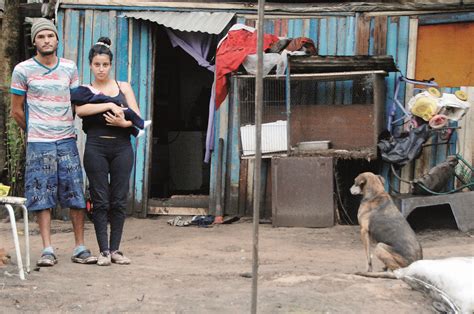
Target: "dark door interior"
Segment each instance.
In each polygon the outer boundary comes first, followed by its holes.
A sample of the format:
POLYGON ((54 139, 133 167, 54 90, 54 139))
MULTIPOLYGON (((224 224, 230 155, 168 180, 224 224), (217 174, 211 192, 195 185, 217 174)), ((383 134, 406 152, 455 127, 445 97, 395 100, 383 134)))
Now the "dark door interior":
MULTIPOLYGON (((209 185, 210 165, 204 162, 205 144, 211 88, 213 80, 213 73, 202 67, 180 47, 172 47, 164 26, 158 26, 156 38, 155 77, 154 86, 155 95, 153 115, 153 142, 149 197, 154 198, 166 198, 176 195, 196 195, 209 193, 209 185)), ((215 47, 210 50, 210 54, 215 51, 215 47)))

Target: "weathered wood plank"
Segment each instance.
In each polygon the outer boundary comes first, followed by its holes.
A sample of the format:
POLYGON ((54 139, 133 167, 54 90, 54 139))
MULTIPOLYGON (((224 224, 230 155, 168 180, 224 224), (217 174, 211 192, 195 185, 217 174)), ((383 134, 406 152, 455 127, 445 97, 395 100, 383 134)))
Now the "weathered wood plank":
POLYGON ((117 18, 117 28, 116 45, 117 49, 116 60, 116 72, 115 76, 118 80, 123 81, 128 81, 128 66, 129 60, 128 47, 129 43, 128 36, 129 29, 128 28, 128 19, 124 18, 117 18))
POLYGON ((370 27, 370 18, 363 14, 358 14, 356 18, 357 18, 357 22, 356 41, 357 45, 356 46, 356 54, 359 55, 365 55, 369 54, 369 49, 370 27))
MULTIPOLYGON (((409 78, 414 78, 415 74, 416 58, 416 54, 418 27, 418 18, 411 18, 409 22, 408 50, 406 72, 406 76, 409 78)), ((404 180, 409 181, 414 179, 415 173, 416 162, 412 162, 401 169, 401 178, 404 180)), ((413 94, 414 90, 414 84, 406 84, 405 95, 405 104, 407 104, 413 94)), ((402 181, 400 184, 400 193, 410 193, 410 185, 402 181)), ((404 130, 407 130, 408 125, 406 125, 404 130)))
POLYGON ((251 216, 253 212, 253 200, 254 180, 254 172, 255 164, 254 159, 249 159, 248 162, 247 182, 246 187, 247 185, 246 200, 246 215, 250 215, 251 216))
POLYGON ((262 159, 261 165, 260 178, 261 178, 260 185, 260 194, 259 215, 260 219, 267 217, 265 216, 266 210, 265 206, 266 204, 266 196, 267 180, 266 182, 267 177, 269 161, 269 159, 262 159))
POLYGON ((96 10, 93 10, 93 22, 92 26, 93 30, 93 40, 92 38, 93 43, 96 43, 101 36, 103 36, 101 32, 101 12, 96 10))
MULTIPOLYGON (((316 45, 317 47, 318 45, 318 33, 319 23, 319 19, 311 19, 310 21, 309 28, 309 32, 308 37, 312 39, 316 45)), ((319 47, 316 48, 319 49, 319 47)))
MULTIPOLYGON (((135 20, 130 20, 129 34, 130 42, 129 54, 131 62, 129 64, 130 68, 129 73, 129 81, 136 97, 139 103, 140 83, 140 54, 141 56, 140 45, 141 31, 140 22, 135 20)), ((130 204, 127 208, 129 214, 135 214, 135 210, 140 204, 136 202, 135 189, 137 170, 135 166, 134 166, 131 173, 129 195, 130 204)), ((136 158, 137 152, 136 139, 132 137, 132 146, 134 150, 134 158, 136 158)), ((98 27, 94 25, 94 38, 101 37, 96 32, 100 32, 100 22, 98 27)), ((94 14, 94 20, 95 20, 97 14, 94 14)), ((136 161, 134 165, 138 165, 136 161)))
POLYGON ((218 146, 219 136, 218 131, 220 128, 220 116, 219 111, 221 110, 221 106, 214 114, 214 132, 213 130, 214 136, 213 149, 211 155, 211 159, 210 164, 211 162, 210 177, 210 201, 209 205, 211 212, 215 213, 216 207, 217 196, 216 189, 218 180, 217 179, 218 157, 218 146))
POLYGON ((306 37, 310 38, 310 34, 311 28, 310 30, 311 20, 309 19, 304 19, 303 22, 303 36, 306 37))
MULTIPOLYGON (((345 56, 354 56, 356 47, 355 46, 355 17, 349 16, 351 17, 347 17, 345 36, 345 56)), ((344 82, 344 91, 343 104, 352 104, 353 83, 348 81, 344 82)))
POLYGON ((91 73, 89 65, 88 54, 89 56, 89 51, 93 44, 92 35, 93 37, 93 30, 92 26, 94 14, 92 10, 86 10, 84 13, 84 18, 83 23, 84 21, 83 43, 84 47, 82 51, 83 65, 81 70, 82 76, 82 84, 90 84, 92 80, 91 79, 91 73))
POLYGON ((247 185, 248 165, 248 161, 249 160, 245 159, 241 161, 240 165, 239 184, 239 215, 243 216, 244 214, 245 216, 246 208, 246 201, 247 185))
POLYGON ((64 41, 65 27, 64 23, 65 17, 65 11, 61 10, 60 12, 59 10, 57 17, 57 22, 58 36, 59 44, 58 42, 57 56, 62 57, 64 57, 64 41))
POLYGON ((274 23, 273 30, 274 30, 273 34, 277 36, 281 36, 281 26, 282 20, 280 19, 278 19, 274 21, 274 23))
POLYGON ((370 20, 369 29, 369 45, 368 52, 369 50, 369 55, 373 55, 375 54, 374 49, 375 44, 374 41, 374 34, 375 22, 375 18, 371 18, 370 20))
MULTIPOLYGON (((415 161, 414 178, 417 178, 428 172, 430 168, 430 161, 432 153, 432 146, 428 146, 424 147, 421 154, 419 158, 415 161)), ((431 136, 426 143, 424 144, 426 145, 430 145, 433 141, 431 136)))
POLYGON ((109 11, 96 11, 96 15, 97 14, 100 16, 99 19, 101 36, 105 36, 110 38, 109 29, 109 11))
POLYGON ((438 24, 449 23, 466 22, 470 22, 474 21, 474 12, 458 12, 454 14, 450 13, 441 14, 425 15, 421 15, 419 18, 419 24, 422 25, 438 24))
MULTIPOLYGON (((459 137, 459 144, 458 151, 469 164, 472 165, 474 161, 474 111, 472 107, 463 118, 460 123, 461 128, 458 133, 459 137)), ((464 87, 460 89, 467 93, 469 101, 474 99, 474 87, 464 87)))
MULTIPOLYGON (((328 43, 327 45, 328 37, 328 23, 327 19, 321 19, 319 27, 319 40, 318 44, 319 55, 328 55, 328 43)), ((317 104, 327 104, 327 93, 326 84, 322 82, 317 82, 317 104)), ((290 68, 292 72, 295 70, 291 64, 290 68)))
POLYGON ((272 170, 271 172, 272 166, 271 168, 272 159, 267 159, 264 161, 266 165, 265 189, 264 193, 264 207, 263 218, 270 218, 272 215, 272 170))
POLYGON ((85 17, 85 12, 82 10, 77 12, 79 13, 78 17, 78 29, 77 40, 78 44, 77 51, 77 64, 79 79, 81 83, 82 81, 81 73, 82 73, 81 69, 85 67, 89 67, 89 62, 84 57, 83 51, 88 49, 89 48, 84 45, 84 34, 85 28, 87 28, 88 27, 84 25, 85 17))
MULTIPOLYGON (((217 113, 220 117, 219 129, 217 129, 216 136, 218 138, 223 138, 224 142, 222 161, 222 194, 224 197, 222 198, 223 202, 222 206, 224 215, 225 215, 229 209, 230 204, 226 200, 225 195, 228 193, 229 186, 225 184, 231 180, 228 177, 229 170, 227 165, 230 164, 230 160, 227 160, 230 158, 228 150, 229 144, 228 134, 229 126, 229 106, 230 108, 229 94, 219 108, 219 110, 217 113)), ((217 150, 217 146, 215 149, 217 150)))
POLYGON ((319 39, 318 43, 319 47, 319 54, 322 55, 328 55, 328 20, 326 19, 322 19, 320 20, 319 31, 319 39))
MULTIPOLYGON (((140 32, 139 43, 140 47, 139 64, 139 91, 137 95, 137 100, 140 107, 140 114, 144 119, 149 119, 148 114, 149 103, 148 92, 151 87, 150 81, 151 69, 149 69, 151 54, 149 39, 150 41, 150 31, 148 23, 141 23, 140 28, 140 32)), ((146 160, 147 150, 150 141, 148 137, 142 137, 138 142, 136 153, 135 172, 135 179, 134 194, 135 206, 134 211, 142 217, 146 217, 146 208, 143 204, 147 202, 144 197, 144 192, 146 188, 146 160)))
MULTIPOLYGON (((346 46, 345 48, 346 42, 345 38, 346 24, 346 18, 338 18, 337 21, 337 38, 336 51, 336 55, 344 55, 346 50, 346 46)), ((335 83, 335 88, 334 103, 338 104, 342 104, 343 102, 344 90, 344 82, 340 81, 339 81, 335 83)))
MULTIPOLYGON (((228 149, 229 151, 229 168, 228 172, 229 184, 227 185, 228 191, 228 209, 227 214, 231 215, 237 214, 239 211, 238 199, 239 195, 239 185, 240 163, 240 143, 239 139, 240 129, 240 109, 237 92, 231 93, 232 103, 230 110, 229 108, 230 113, 228 133, 229 143, 228 149)), ((233 91, 237 91, 237 80, 232 80, 234 86, 233 91)))
MULTIPOLYGON (((398 25, 399 17, 390 17, 387 21, 387 50, 386 54, 394 57, 396 63, 397 61, 397 51, 398 29, 398 25)), ((394 97, 396 74, 394 73, 390 73, 388 78, 385 79, 387 87, 386 94, 386 102, 385 112, 389 112, 392 103, 391 99, 394 97)), ((387 180, 386 185, 386 189, 388 189, 390 183, 397 191, 399 188, 399 180, 395 176, 391 176, 389 180, 387 180)), ((390 169, 384 169, 384 172, 391 173, 390 169)))
POLYGON ((207 215, 208 213, 208 209, 206 208, 201 208, 179 207, 164 207, 152 206, 148 206, 148 214, 151 215, 188 215, 192 216, 199 215, 207 215))
MULTIPOLYGON (((153 138, 152 140, 153 124, 146 134, 146 142, 144 151, 145 159, 144 172, 143 187, 143 191, 142 212, 141 217, 146 217, 148 213, 148 207, 150 180, 150 172, 152 160, 152 148, 153 138)), ((152 26, 149 25, 148 47, 147 68, 148 82, 156 82, 154 67, 154 62, 156 59, 156 51, 153 38, 155 37, 152 26)), ((146 88, 147 97, 147 101, 144 115, 145 119, 151 120, 154 116, 154 84, 148 84, 148 88, 146 88)))
POLYGON ((64 48, 65 46, 64 54, 65 58, 74 61, 77 65, 78 49, 79 25, 79 11, 75 10, 71 10, 66 13, 65 26, 65 33, 66 35, 64 39, 64 48))
MULTIPOLYGON (((116 12, 118 11, 112 10, 108 12, 108 35, 111 40, 112 44, 110 48, 110 49, 114 56, 115 59, 117 55, 117 25, 116 12)), ((116 63, 118 62, 112 62, 111 74, 114 75, 116 70, 116 63)))
POLYGON ((327 54, 330 55, 336 55, 337 53, 336 48, 337 50, 338 32, 337 28, 338 18, 336 17, 330 17, 326 20, 328 20, 327 31, 328 36, 327 39, 327 46, 328 46, 327 50, 327 54))
MULTIPOLYGON (((409 22, 409 27, 408 50, 406 76, 409 78, 415 78, 416 56, 417 43, 418 35, 418 19, 412 17, 409 22)), ((407 84, 405 94, 405 103, 406 105, 412 96, 413 96, 414 86, 413 84, 407 84)))
POLYGON ((287 36, 288 34, 288 19, 284 19, 283 21, 282 19, 281 28, 281 36, 284 37, 289 37, 287 36))
POLYGON ((394 60, 391 56, 383 55, 385 56, 363 56, 359 55, 357 56, 290 56, 289 59, 292 74, 302 72, 307 73, 312 72, 317 73, 340 72, 357 71, 382 70, 388 72, 392 72, 397 70, 394 60))
POLYGON ((385 55, 386 53, 386 47, 387 41, 386 43, 387 27, 387 16, 382 16, 378 17, 374 17, 374 53, 376 55, 385 55))
MULTIPOLYGON (((399 69, 403 75, 406 75, 407 68, 408 64, 409 42, 409 37, 410 21, 408 17, 399 17, 398 29, 397 52, 397 64, 399 69)), ((405 82, 400 87, 399 99, 403 102, 405 98, 405 82)))
POLYGON ((264 33, 267 34, 273 34, 274 32, 274 25, 273 21, 269 20, 265 20, 264 23, 264 33))
POLYGON ((346 48, 345 55, 349 56, 350 55, 354 55, 356 50, 355 42, 355 32, 356 34, 355 23, 356 19, 352 16, 348 16, 350 17, 347 17, 345 36, 346 43, 345 46, 346 48))

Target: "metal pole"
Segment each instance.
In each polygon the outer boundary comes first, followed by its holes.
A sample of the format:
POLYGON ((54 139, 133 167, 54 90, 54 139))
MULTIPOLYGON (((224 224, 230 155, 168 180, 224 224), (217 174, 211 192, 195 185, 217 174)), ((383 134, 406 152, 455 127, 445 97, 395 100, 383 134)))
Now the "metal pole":
POLYGON ((261 135, 263 92, 263 59, 264 15, 264 10, 265 0, 259 0, 258 3, 257 50, 257 71, 255 83, 255 109, 256 143, 255 160, 253 212, 253 256, 252 279, 252 292, 251 313, 257 313, 257 298, 258 276, 258 233, 260 213, 260 201, 261 179, 261 135))

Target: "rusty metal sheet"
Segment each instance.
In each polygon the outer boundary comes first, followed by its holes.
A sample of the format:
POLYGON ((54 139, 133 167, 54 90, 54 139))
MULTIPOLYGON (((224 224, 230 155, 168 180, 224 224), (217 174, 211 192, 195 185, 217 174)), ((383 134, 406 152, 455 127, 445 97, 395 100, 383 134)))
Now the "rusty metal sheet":
POLYGON ((303 227, 329 227, 334 225, 334 207, 333 192, 334 188, 333 181, 333 159, 330 157, 289 157, 285 158, 276 158, 272 160, 272 222, 274 226, 303 227))

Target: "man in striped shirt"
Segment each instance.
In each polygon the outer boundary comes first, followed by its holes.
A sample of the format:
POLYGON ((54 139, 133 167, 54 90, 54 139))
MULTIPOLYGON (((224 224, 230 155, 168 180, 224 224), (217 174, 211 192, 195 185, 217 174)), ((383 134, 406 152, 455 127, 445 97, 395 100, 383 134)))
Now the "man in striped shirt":
POLYGON ((37 266, 52 266, 58 262, 51 243, 51 209, 56 207, 58 200, 61 207, 70 208, 70 216, 73 226, 76 246, 73 251, 72 262, 88 264, 98 261, 84 245, 84 214, 85 202, 83 192, 83 182, 81 165, 76 143, 73 113, 70 100, 70 90, 79 85, 77 67, 73 61, 57 57, 58 37, 56 27, 51 21, 41 18, 32 25, 31 32, 32 42, 36 49, 36 56, 18 64, 13 71, 11 86, 11 116, 26 133, 27 142, 25 180, 25 195, 27 199, 27 209, 36 213, 44 248, 40 258, 37 262, 37 266))

